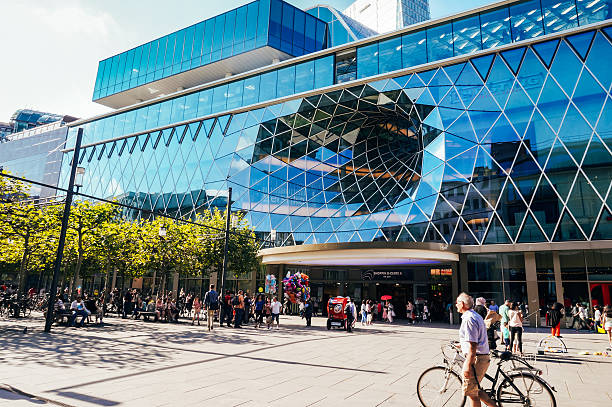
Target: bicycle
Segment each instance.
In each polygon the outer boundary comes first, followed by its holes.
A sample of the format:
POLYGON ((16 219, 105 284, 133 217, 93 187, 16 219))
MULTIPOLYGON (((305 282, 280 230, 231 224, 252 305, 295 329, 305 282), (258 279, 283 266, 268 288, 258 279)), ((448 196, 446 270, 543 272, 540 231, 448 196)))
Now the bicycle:
MULTIPOLYGON (((492 376, 486 374, 485 378, 492 384, 486 389, 481 381, 480 388, 487 393, 491 399, 501 406, 520 405, 525 407, 532 406, 543 406, 556 407, 556 400, 553 393, 557 391, 541 377, 542 371, 530 365, 526 359, 516 356, 509 352, 492 351, 492 356, 498 359, 496 373, 492 376), (511 369, 505 369, 501 366, 507 363, 512 363, 511 369)), ((429 368, 420 375, 417 382, 417 394, 420 402, 424 407, 443 406, 450 407, 454 406, 461 407, 465 405, 466 398, 462 393, 462 382, 461 375, 462 365, 465 359, 462 355, 457 341, 452 341, 448 344, 442 345, 443 364, 429 368)))

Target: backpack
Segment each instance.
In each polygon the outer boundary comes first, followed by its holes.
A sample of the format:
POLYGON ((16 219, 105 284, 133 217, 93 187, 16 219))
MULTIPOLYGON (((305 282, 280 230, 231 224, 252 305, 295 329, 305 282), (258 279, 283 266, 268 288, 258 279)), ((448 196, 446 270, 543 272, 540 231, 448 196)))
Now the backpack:
POLYGON ((240 304, 240 299, 238 295, 235 295, 232 301, 232 305, 237 306, 240 304))
POLYGON ((207 308, 213 310, 217 310, 219 307, 218 299, 218 295, 216 291, 212 290, 208 292, 207 291, 205 298, 205 304, 207 308))

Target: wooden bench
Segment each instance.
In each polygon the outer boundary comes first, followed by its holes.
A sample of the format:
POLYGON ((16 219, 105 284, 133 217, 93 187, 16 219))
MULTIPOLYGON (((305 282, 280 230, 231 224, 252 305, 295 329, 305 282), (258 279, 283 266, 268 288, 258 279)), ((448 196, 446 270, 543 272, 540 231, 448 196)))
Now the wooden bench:
POLYGON ((68 310, 58 310, 54 311, 54 319, 56 323, 61 324, 65 322, 66 326, 67 325, 69 324, 73 314, 72 311, 68 310))
POLYGON ((138 314, 138 316, 142 316, 144 321, 149 321, 151 317, 153 317, 155 322, 157 319, 157 313, 153 311, 139 311, 138 314))

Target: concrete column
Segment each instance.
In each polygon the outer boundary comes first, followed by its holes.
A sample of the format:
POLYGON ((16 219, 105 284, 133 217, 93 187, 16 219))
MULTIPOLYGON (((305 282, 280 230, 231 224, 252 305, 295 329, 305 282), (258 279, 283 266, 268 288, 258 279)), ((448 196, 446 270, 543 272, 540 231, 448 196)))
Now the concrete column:
MULTIPOLYGON (((535 254, 534 252, 525 252, 524 255, 526 275, 527 292, 529 311, 529 313, 534 313, 529 319, 530 326, 535 326, 536 320, 540 317, 539 313, 535 313, 539 308, 539 298, 536 267, 535 254)), ((539 320, 537 325, 540 326, 539 320)))
MULTIPOLYGON (((459 293, 460 278, 459 269, 459 263, 453 262, 451 265, 452 270, 451 283, 451 291, 452 295, 451 304, 452 304, 450 312, 452 316, 451 320, 453 324, 457 324, 459 320, 459 315, 456 311, 456 307, 454 305, 454 300, 458 297, 459 293)), ((443 305, 446 306, 446 304, 443 305)))
POLYGON ((468 292, 468 275, 467 254, 460 254, 459 269, 459 292, 468 292))
MULTIPOLYGON (((552 252, 553 258, 553 267, 555 282, 555 287, 557 302, 558 302, 564 305, 564 291, 562 283, 560 264, 559 252, 555 251, 552 252)), ((564 317, 564 323, 561 324, 565 327, 568 327, 568 320, 564 317)))
POLYGON ((179 277, 179 273, 177 272, 175 272, 172 274, 173 278, 172 290, 173 292, 173 298, 176 299, 178 298, 178 293, 179 277))

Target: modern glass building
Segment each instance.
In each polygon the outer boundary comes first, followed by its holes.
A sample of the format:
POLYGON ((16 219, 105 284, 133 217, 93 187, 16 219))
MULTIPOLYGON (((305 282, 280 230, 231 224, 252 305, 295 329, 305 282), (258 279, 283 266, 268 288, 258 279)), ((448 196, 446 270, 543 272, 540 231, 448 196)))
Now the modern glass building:
MULTIPOLYGON (((435 316, 442 317, 444 307, 461 289, 500 302, 505 298, 527 303, 532 310, 551 302, 585 301, 593 304, 612 303, 612 65, 611 4, 602 0, 555 0, 504 1, 446 18, 419 23, 394 32, 329 46, 329 26, 319 13, 314 17, 278 0, 262 0, 246 5, 246 27, 253 23, 249 9, 264 19, 261 38, 256 30, 254 43, 235 45, 236 31, 243 39, 242 24, 224 25, 230 31, 212 35, 223 43, 213 63, 214 40, 205 61, 198 41, 191 41, 190 68, 182 72, 188 42, 177 38, 199 38, 196 34, 174 34, 149 43, 148 63, 143 63, 143 51, 127 51, 140 56, 146 75, 121 66, 126 52, 101 62, 94 99, 118 109, 112 113, 70 123, 59 184, 66 187, 77 128, 84 128, 83 150, 78 162, 87 169, 82 192, 106 198, 114 197, 132 206, 185 217, 225 201, 226 189, 233 188, 232 211, 243 211, 265 245, 260 253, 269 273, 306 270, 312 278, 313 294, 320 299, 344 293, 360 299, 392 295, 399 311, 407 299, 429 299, 435 316), (256 60, 262 52, 258 46, 269 49, 258 65, 201 80, 219 65, 253 52, 256 60), (164 63, 152 65, 151 43, 175 43, 173 54, 165 46, 164 63), (174 87, 163 96, 147 90, 174 87), (321 30, 301 29, 309 23, 321 30), (176 43, 184 47, 178 58, 176 43), (193 49, 200 51, 194 65, 193 49)), ((262 284, 253 278, 251 289, 262 284)))

